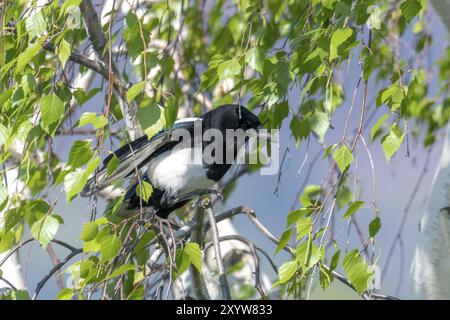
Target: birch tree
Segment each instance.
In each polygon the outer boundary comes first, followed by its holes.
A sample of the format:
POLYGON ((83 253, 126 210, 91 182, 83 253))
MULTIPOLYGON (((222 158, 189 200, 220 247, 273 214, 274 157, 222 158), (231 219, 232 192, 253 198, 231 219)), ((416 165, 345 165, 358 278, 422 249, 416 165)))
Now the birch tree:
MULTIPOLYGON (((220 1, 99 1, 83 0, 28 2, 2 0, 1 4, 0 79, 0 137, 2 172, 8 185, 1 185, 2 219, 0 235, 0 250, 5 253, 0 263, 4 298, 37 298, 50 280, 61 271, 70 279, 71 286, 61 288, 57 299, 123 299, 308 298, 315 283, 327 289, 333 281, 339 281, 365 299, 394 299, 369 287, 377 266, 377 236, 382 224, 382 212, 377 204, 376 166, 370 149, 381 146, 387 161, 396 155, 402 145, 416 144, 433 145, 437 134, 447 123, 449 115, 445 76, 450 56, 438 63, 443 90, 435 98, 428 93, 433 79, 425 60, 432 38, 426 22, 430 13, 424 0, 384 1, 316 0, 220 1), (303 179, 291 211, 278 215, 287 220, 283 234, 276 235, 258 219, 258 213, 245 203, 233 209, 224 206, 237 178, 260 168, 261 164, 240 167, 216 186, 225 196, 225 201, 212 197, 181 208, 167 220, 156 219, 142 208, 129 218, 116 215, 126 186, 119 184, 88 199, 84 213, 89 217, 80 235, 83 245, 79 248, 58 239, 58 228, 65 221, 54 209, 59 200, 71 203, 111 150, 144 135, 150 138, 162 129, 171 127, 176 119, 199 115, 220 105, 240 102, 257 114, 266 128, 288 130, 289 136, 285 150, 281 150, 281 166, 292 148, 303 148, 305 156, 298 172, 311 171, 320 160, 329 166, 319 182, 303 179), (31 242, 38 242, 43 250, 59 245, 68 251, 32 289, 11 282, 3 261, 15 255, 31 242), (274 244, 271 253, 236 232, 230 220, 239 215, 248 219, 260 234, 274 244), (370 193, 363 193, 356 182, 359 175, 357 161, 368 161, 371 169, 370 193), (360 245, 352 247, 337 240, 334 225, 336 218, 348 225, 348 235, 358 238, 360 245), (358 71, 355 86, 342 83, 347 68, 358 71), (71 149, 66 155, 54 149, 54 141, 70 141, 71 149), (272 255, 285 251, 288 257, 279 267, 272 260, 272 255), (370 222, 365 226, 357 222, 361 210, 370 212, 370 222), (14 143, 23 142, 23 153, 14 157, 14 143), (109 203, 102 213, 96 204, 100 198, 109 203), (16 168, 17 179, 7 180, 9 168, 16 168), (274 270, 276 277, 269 279, 262 267, 274 270), (343 124, 336 121, 337 113, 345 113, 343 124), (409 45, 407 55, 400 49, 405 40, 409 45), (24 238, 24 229, 30 230, 31 238, 24 238), (94 98, 103 101, 102 105, 93 104, 94 98)), ((139 189, 144 200, 151 196, 152 185, 140 183, 139 189)), ((278 184, 284 179, 280 170, 278 184)), ((115 171, 114 160, 109 171, 115 171)))

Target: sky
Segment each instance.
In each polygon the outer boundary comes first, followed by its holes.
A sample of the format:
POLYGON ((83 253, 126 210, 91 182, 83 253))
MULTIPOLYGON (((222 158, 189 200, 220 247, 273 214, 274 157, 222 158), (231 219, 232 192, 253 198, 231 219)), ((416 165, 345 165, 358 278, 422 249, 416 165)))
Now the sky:
MULTIPOLYGON (((410 207, 403 225, 402 241, 403 251, 397 246, 389 266, 383 275, 381 292, 400 297, 407 297, 407 284, 409 269, 418 237, 418 228, 419 222, 425 211, 427 198, 432 182, 437 163, 440 157, 442 139, 438 139, 428 156, 428 151, 422 148, 420 144, 411 148, 411 157, 406 157, 406 148, 405 143, 394 158, 388 164, 378 141, 371 144, 370 149, 375 163, 377 204, 380 210, 382 225, 380 233, 376 236, 375 255, 379 257, 378 264, 382 270, 385 266, 389 250, 397 235, 406 208, 410 207), (417 191, 415 187, 425 166, 427 169, 417 191)), ((274 235, 280 236, 286 226, 286 218, 294 202, 299 209, 297 197, 298 190, 305 180, 307 169, 318 149, 317 143, 312 140, 306 153, 307 143, 303 142, 297 149, 294 142, 290 137, 289 124, 286 120, 281 130, 280 158, 288 145, 291 153, 283 165, 279 188, 279 193, 275 193, 278 176, 261 176, 256 172, 245 175, 238 180, 235 188, 226 201, 216 208, 216 212, 243 205, 253 208, 261 222, 269 228, 274 235), (297 174, 305 158, 309 154, 303 170, 297 174)), ((67 206, 62 195, 54 210, 63 217, 65 222, 55 237, 77 247, 83 244, 78 239, 83 223, 88 220, 88 203, 86 199, 78 197, 67 206)), ((52 268, 48 254, 35 243, 19 251, 28 287, 33 292, 37 282, 52 268)), ((350 65, 347 72, 338 76, 347 93, 346 100, 332 118, 332 124, 335 129, 329 130, 324 141, 328 145, 338 142, 342 134, 342 127, 350 105, 351 96, 360 72, 356 62, 350 65)), ((267 251, 278 265, 287 259, 287 255, 281 252, 275 255, 275 246, 268 240, 243 216, 238 216, 232 220, 239 233, 267 251)), ((356 163, 360 187, 362 191, 361 199, 370 201, 372 182, 369 162, 365 150, 361 147, 357 150, 356 163)), ((335 232, 338 243, 344 248, 348 244, 349 248, 360 247, 359 239, 353 227, 348 237, 348 225, 341 217, 343 211, 335 212, 335 232)), ((431 29, 435 39, 430 52, 430 61, 434 61, 442 54, 447 43, 445 30, 438 18, 431 20, 431 29)), ((355 294, 341 285, 337 285, 325 293, 316 286, 312 298, 354 298, 355 294)), ((319 160, 309 176, 308 184, 319 184, 330 166, 327 160, 319 160)), ((77 136, 55 139, 54 149, 65 160, 72 142, 86 137, 77 136)), ((371 208, 362 208, 357 214, 356 218, 366 236, 368 223, 375 217, 371 208)), ((103 104, 103 96, 97 95, 75 114, 74 119, 83 112, 97 110, 98 106, 103 104)), ((51 279, 40 294, 40 299, 50 299, 55 297, 58 291, 55 280, 51 279)), ((350 128, 355 128, 359 119, 359 108, 362 94, 358 94, 356 106, 350 121, 350 128)), ((299 103, 299 92, 295 89, 290 92, 289 104, 295 106, 299 103)), ((274 280, 275 276, 263 261, 263 270, 274 280)), ((60 248, 54 248, 61 259, 68 253, 60 248)), ((369 93, 369 111, 376 107, 374 101, 369 93)), ((379 110, 373 120, 372 125, 381 115, 383 110, 379 110)), ((100 200, 99 213, 105 204, 100 200)), ((437 90, 437 85, 431 90, 437 90)))

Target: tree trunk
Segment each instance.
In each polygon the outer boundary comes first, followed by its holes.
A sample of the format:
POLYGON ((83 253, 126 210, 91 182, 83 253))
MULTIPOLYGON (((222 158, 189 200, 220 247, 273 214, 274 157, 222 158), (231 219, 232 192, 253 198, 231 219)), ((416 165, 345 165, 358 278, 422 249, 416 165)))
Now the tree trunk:
MULTIPOLYGON (((416 299, 450 299, 450 122, 447 126, 446 135, 441 158, 434 178, 429 198, 426 212, 420 223, 420 234, 413 261, 411 266, 409 290, 410 297, 416 299)), ((439 14, 448 31, 450 31, 450 0, 430 0, 437 14, 439 14)))

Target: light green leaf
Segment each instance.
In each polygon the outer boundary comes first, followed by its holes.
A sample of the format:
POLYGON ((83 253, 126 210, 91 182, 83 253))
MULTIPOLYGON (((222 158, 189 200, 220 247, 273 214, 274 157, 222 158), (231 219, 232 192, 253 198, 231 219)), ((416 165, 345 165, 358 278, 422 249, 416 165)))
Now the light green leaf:
POLYGON ((219 66, 218 65, 217 72, 219 79, 222 79, 231 78, 239 74, 241 70, 241 67, 239 63, 236 59, 233 59, 222 62, 219 66))
POLYGON ((259 47, 255 46, 248 51, 245 58, 248 65, 261 74, 263 73, 265 57, 265 52, 259 47))
POLYGON ((135 270, 135 268, 136 268, 134 264, 124 264, 126 265, 122 265, 111 273, 105 280, 107 279, 111 279, 121 275, 121 274, 126 273, 126 272, 135 270))
POLYGON ((393 155, 397 152, 401 145, 403 138, 404 137, 397 135, 399 134, 394 131, 396 130, 391 130, 388 134, 383 137, 381 141, 382 147, 383 150, 387 161, 389 161, 393 155))
POLYGON ((8 140, 8 139, 10 136, 10 130, 2 124, 0 124, 0 147, 4 145, 8 140))
POLYGON ((92 154, 91 145, 90 141, 84 141, 78 140, 73 143, 73 144, 69 153, 68 163, 67 164, 69 165, 74 169, 78 168, 85 164, 92 158, 92 154))
POLYGON ((277 253, 284 248, 288 244, 294 233, 294 229, 288 229, 284 231, 281 236, 279 242, 275 251, 275 253, 277 253))
POLYGON ((34 223, 31 228, 31 233, 34 238, 39 241, 39 242, 43 248, 46 248, 49 242, 53 239, 56 234, 59 227, 59 220, 51 215, 47 215, 42 218, 34 223))
POLYGON ((64 109, 64 104, 61 100, 56 94, 53 93, 49 95, 42 96, 40 100, 41 119, 41 123, 44 130, 51 135, 53 135, 64 113, 65 107, 64 109))
MULTIPOLYGON (((81 11, 78 5, 70 5, 72 6, 67 6, 66 12, 67 16, 66 21, 66 26, 68 30, 72 30, 81 29, 82 27, 81 11)), ((66 1, 63 2, 66 3, 66 1)))
POLYGON ((322 141, 330 125, 329 119, 326 113, 320 112, 316 112, 309 120, 309 125, 311 129, 311 130, 317 134, 322 141))
POLYGON ((202 271, 202 253, 198 243, 189 242, 185 244, 184 249, 183 249, 190 259, 195 268, 200 272, 202 271))
POLYGON ((97 156, 90 160, 84 170, 80 169, 69 173, 64 177, 64 187, 66 194, 66 199, 68 203, 80 192, 81 192, 87 181, 89 177, 95 170, 99 166, 100 162, 100 158, 97 156))
POLYGON ((289 281, 294 275, 296 272, 298 268, 298 262, 295 260, 291 261, 289 261, 282 264, 279 269, 278 271, 279 281, 281 283, 285 283, 289 281))
POLYGON ((59 44, 57 48, 57 54, 61 61, 62 67, 64 70, 67 61, 69 60, 71 53, 71 48, 69 43, 64 39, 62 39, 59 44))
POLYGON ((3 181, 4 180, 0 181, 0 206, 8 197, 8 190, 5 185, 3 181))
POLYGON ((345 219, 349 218, 354 214, 361 208, 364 203, 363 201, 355 201, 350 204, 347 210, 343 216, 345 219))
POLYGON ((327 156, 328 158, 328 156, 335 147, 337 147, 338 144, 334 144, 328 147, 327 148, 325 151, 323 158, 324 160, 327 156))
POLYGON ((177 119, 178 111, 178 104, 176 98, 172 96, 168 99, 166 107, 164 109, 165 125, 170 129, 176 120, 177 119))
POLYGON ((352 36, 353 32, 354 31, 350 28, 346 28, 342 29, 339 29, 334 32, 331 37, 330 46, 330 55, 329 60, 331 61, 338 57, 338 49, 340 45, 341 45, 352 36))
POLYGON ((127 90, 127 100, 129 103, 135 99, 140 93, 142 93, 145 87, 146 82, 145 80, 135 84, 127 90))
POLYGON ((335 160, 338 167, 341 172, 343 172, 350 166, 354 159, 353 155, 349 148, 345 145, 343 145, 338 149, 333 152, 333 159, 335 160))
POLYGON ((17 75, 21 72, 23 68, 29 64, 36 54, 38 54, 42 48, 41 45, 40 41, 37 41, 32 44, 29 45, 26 50, 21 53, 17 59, 17 65, 15 69, 14 74, 17 75))
POLYGON ((375 123, 371 130, 371 140, 372 142, 375 135, 376 135, 379 129, 384 122, 389 118, 390 114, 388 113, 386 113, 375 123))
POLYGON ((101 239, 100 244, 101 261, 108 261, 115 257, 119 252, 122 246, 122 244, 119 238, 114 234, 115 235, 109 235, 105 236, 101 239))
POLYGON ((379 231, 382 225, 381 223, 381 219, 378 217, 376 217, 370 222, 369 227, 369 234, 372 239, 379 231))
POLYGON ((82 231, 80 235, 80 240, 87 241, 89 241, 94 239, 98 232, 98 225, 94 222, 87 222, 83 227, 82 231))
POLYGON ((26 29, 29 35, 30 39, 32 39, 37 36, 42 35, 46 33, 46 23, 43 16, 41 12, 40 11, 35 13, 31 16, 27 18, 26 19, 25 23, 26 29))
POLYGON ((139 185, 136 187, 136 191, 137 195, 141 198, 146 202, 148 202, 149 199, 153 192, 153 188, 151 184, 145 181, 141 181, 139 185))
POLYGON ((297 224, 297 240, 299 240, 310 233, 312 231, 313 223, 310 217, 304 217, 306 218, 302 218, 298 219, 297 224))
POLYGON ((72 288, 73 289, 67 288, 63 288, 58 294, 56 298, 58 300, 71 300, 74 294, 74 289, 72 288))
POLYGON ((108 163, 107 168, 107 176, 111 175, 117 168, 119 166, 120 162, 120 160, 115 156, 117 155, 113 154, 112 157, 108 163))
POLYGON ((103 127, 108 124, 108 120, 106 119, 104 115, 97 115, 96 113, 90 112, 86 112, 82 114, 78 123, 78 127, 84 126, 84 125, 88 124, 92 124, 95 129, 98 129, 103 127))
POLYGON ((358 250, 354 249, 346 254, 344 258, 342 263, 344 271, 347 275, 348 279, 355 288, 361 296, 367 289, 370 283, 370 280, 372 276, 372 271, 371 273, 369 267, 367 264, 361 257, 358 250))
POLYGON ((80 4, 82 0, 65 0, 62 5, 61 8, 61 14, 65 14, 71 6, 73 6, 78 7, 80 4))
POLYGON ((318 261, 319 263, 322 254, 318 247, 309 239, 301 243, 296 249, 296 258, 302 268, 302 272, 304 275, 306 271, 315 266, 318 261))

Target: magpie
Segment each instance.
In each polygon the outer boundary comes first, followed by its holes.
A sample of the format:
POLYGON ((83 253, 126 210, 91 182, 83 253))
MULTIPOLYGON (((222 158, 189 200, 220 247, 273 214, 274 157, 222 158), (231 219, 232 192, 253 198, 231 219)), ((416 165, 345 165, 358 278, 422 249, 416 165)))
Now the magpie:
MULTIPOLYGON (((257 116, 243 106, 239 105, 223 105, 208 112, 197 118, 187 118, 176 121, 170 129, 163 130, 149 139, 145 135, 123 146, 104 159, 102 167, 95 176, 89 179, 82 193, 83 196, 89 196, 125 178, 134 177, 134 182, 127 190, 123 199, 123 204, 129 212, 134 211, 142 207, 150 207, 157 216, 166 219, 170 213, 183 206, 191 200, 203 194, 218 193, 210 188, 225 175, 232 165, 226 161, 206 161, 202 153, 200 161, 192 161, 195 147, 195 140, 194 133, 196 126, 201 129, 201 137, 209 128, 221 133, 221 139, 225 139, 227 130, 245 130, 253 129, 256 133, 263 127, 257 116), (154 190, 147 202, 140 198, 136 189, 144 181, 150 183, 154 190), (108 175, 107 168, 114 156, 120 161, 114 172, 108 175), (182 144, 186 131, 190 136, 185 140, 191 142, 182 144), (138 177, 138 171, 143 168, 144 174, 138 177)), ((223 148, 223 155, 232 148, 232 155, 235 161, 241 147, 233 142, 221 141, 223 148)), ((202 140, 201 145, 203 150, 215 140, 207 141, 202 140)))

